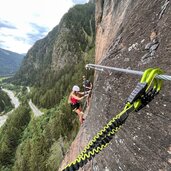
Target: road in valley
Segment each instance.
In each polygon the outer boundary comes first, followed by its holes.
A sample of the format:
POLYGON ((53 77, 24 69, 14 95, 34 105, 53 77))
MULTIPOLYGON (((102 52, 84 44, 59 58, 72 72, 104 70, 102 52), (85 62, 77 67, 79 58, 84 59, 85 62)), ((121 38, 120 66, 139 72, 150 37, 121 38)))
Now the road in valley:
POLYGON ((43 114, 32 102, 30 98, 29 103, 29 105, 33 112, 35 117, 40 116, 43 114))
MULTIPOLYGON (((42 112, 33 104, 31 98, 29 101, 29 105, 33 112, 35 117, 36 117, 40 116, 44 113, 42 112)), ((28 86, 27 89, 28 93, 30 93, 30 89, 28 86)))

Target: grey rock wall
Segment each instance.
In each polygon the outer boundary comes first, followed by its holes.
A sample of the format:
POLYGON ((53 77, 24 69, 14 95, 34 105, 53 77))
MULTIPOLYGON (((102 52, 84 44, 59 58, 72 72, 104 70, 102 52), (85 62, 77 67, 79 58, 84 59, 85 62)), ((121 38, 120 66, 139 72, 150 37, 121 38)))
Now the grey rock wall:
MULTIPOLYGON (((98 0, 96 3, 96 63, 102 65, 120 68, 126 68, 143 71, 148 68, 153 67, 158 67, 164 70, 166 74, 171 75, 171 13, 171 2, 167 0, 166 1, 158 0, 151 1, 145 0, 98 0)), ((117 133, 108 146, 83 167, 78 171, 171 171, 171 85, 171 81, 164 81, 161 92, 155 98, 151 103, 138 112, 134 112, 130 114, 126 122, 117 133)), ((77 144, 77 153, 81 152, 84 147, 94 136, 99 131, 117 114, 121 112, 125 104, 128 97, 140 79, 140 77, 123 73, 116 73, 105 70, 103 72, 97 71, 95 74, 94 86, 92 95, 90 108, 85 121, 79 133, 74 141, 73 145, 77 144), (82 138, 80 141, 80 134, 82 138)), ((64 166, 77 158, 73 154, 75 148, 71 147, 65 158, 63 165, 64 166)))
MULTIPOLYGON (((96 62, 101 65, 112 66, 120 68, 129 68, 135 70, 139 70, 143 71, 150 67, 159 67, 164 70, 166 74, 171 75, 171 25, 171 2, 167 0, 165 1, 157 0, 153 1, 141 0, 134 1, 130 0, 119 1, 115 0, 103 0, 101 1, 96 1, 96 25, 97 31, 96 36, 96 62)), ((92 170, 97 170, 102 171, 106 169, 113 171, 171 171, 171 89, 170 91, 171 82, 164 80, 162 89, 159 95, 147 106, 138 112, 133 112, 111 142, 109 146, 93 159, 92 170)), ((96 71, 96 78, 94 84, 93 95, 91 101, 91 105, 89 113, 86 119, 87 129, 88 134, 91 135, 91 139, 108 121, 122 110, 128 97, 141 77, 132 75, 120 73, 111 73, 106 70, 105 72, 96 71)))

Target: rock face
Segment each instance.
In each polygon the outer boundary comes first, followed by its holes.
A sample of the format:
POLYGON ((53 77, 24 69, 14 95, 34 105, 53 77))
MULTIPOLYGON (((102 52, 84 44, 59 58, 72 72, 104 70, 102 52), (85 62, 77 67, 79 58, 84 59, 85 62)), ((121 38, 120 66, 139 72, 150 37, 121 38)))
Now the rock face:
MULTIPOLYGON (((127 68, 144 71, 146 69, 152 67, 158 67, 164 70, 166 74, 171 75, 171 34, 170 30, 171 26, 171 2, 168 0, 164 1, 158 0, 153 1, 141 0, 100 0, 96 2, 96 63, 102 65, 111 66, 121 68, 127 68)), ((170 81, 164 81, 162 89, 158 96, 147 106, 138 112, 134 112, 130 114, 126 122, 119 131, 110 143, 107 148, 94 157, 92 161, 85 166, 90 170, 102 171, 106 170, 113 171, 171 171, 171 100, 170 81)), ((96 133, 112 118, 122 110, 128 97, 140 79, 140 77, 132 75, 120 73, 112 73, 106 70, 105 72, 96 72, 90 109, 86 119, 84 133, 85 139, 91 140, 96 133)), ((76 158, 73 156, 64 163, 68 163, 76 158)), ((77 142, 78 149, 83 142, 78 142, 76 138, 75 143, 77 142)), ((83 168, 79 170, 85 170, 83 168)))

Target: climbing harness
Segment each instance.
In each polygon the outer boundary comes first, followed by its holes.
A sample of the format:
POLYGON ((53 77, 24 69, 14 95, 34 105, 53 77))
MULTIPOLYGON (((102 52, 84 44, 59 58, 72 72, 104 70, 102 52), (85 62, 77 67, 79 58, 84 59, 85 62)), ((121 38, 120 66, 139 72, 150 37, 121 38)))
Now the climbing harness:
POLYGON ((162 80, 161 79, 157 79, 157 76, 161 75, 163 72, 161 69, 157 68, 149 68, 144 72, 142 77, 140 81, 132 92, 128 98, 127 102, 123 110, 109 121, 94 137, 88 144, 84 149, 73 162, 67 165, 62 171, 75 171, 82 167, 84 165, 89 161, 97 154, 101 151, 107 146, 114 136, 125 122, 131 112, 136 111, 136 112, 143 108, 145 106, 158 94, 161 89, 162 84, 162 80))

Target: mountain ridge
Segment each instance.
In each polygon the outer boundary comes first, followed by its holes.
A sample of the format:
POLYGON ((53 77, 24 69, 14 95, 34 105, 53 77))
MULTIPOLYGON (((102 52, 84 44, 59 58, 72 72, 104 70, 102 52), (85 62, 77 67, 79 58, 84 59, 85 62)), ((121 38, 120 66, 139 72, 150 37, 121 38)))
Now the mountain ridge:
POLYGON ((18 54, 18 53, 7 50, 0 48, 0 76, 14 75, 16 73, 20 66, 24 57, 24 55, 22 54, 18 54))

